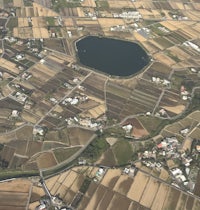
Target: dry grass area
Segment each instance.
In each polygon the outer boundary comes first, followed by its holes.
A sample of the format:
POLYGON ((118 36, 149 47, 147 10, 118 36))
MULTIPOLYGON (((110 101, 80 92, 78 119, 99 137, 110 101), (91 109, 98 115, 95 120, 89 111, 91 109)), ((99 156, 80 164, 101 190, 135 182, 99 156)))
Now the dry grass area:
POLYGON ((142 195, 146 185, 149 179, 150 178, 146 175, 140 172, 139 171, 136 177, 135 177, 134 181, 131 186, 129 192, 127 193, 127 197, 138 202, 140 201, 142 195))
POLYGON ((22 119, 26 121, 34 124, 38 121, 39 121, 39 117, 35 116, 36 115, 29 113, 31 112, 26 112, 28 111, 24 110, 21 115, 22 119))
POLYGON ((97 106, 88 110, 88 111, 81 113, 80 116, 84 117, 82 118, 88 117, 94 119, 96 119, 101 116, 106 112, 106 109, 105 104, 101 104, 97 106))
POLYGON ((160 23, 162 24, 160 25, 162 25, 168 29, 168 30, 172 31, 176 30, 178 26, 174 25, 172 21, 164 21, 160 23))
POLYGON ((141 198, 140 203, 145 206, 149 208, 151 207, 154 200, 155 196, 157 193, 158 189, 160 185, 160 183, 156 180, 152 178, 150 178, 150 179, 141 198))
POLYGON ((31 28, 29 27, 25 27, 27 28, 14 28, 13 33, 15 37, 24 38, 22 39, 31 38, 49 38, 49 34, 47 29, 45 28, 40 27, 40 28, 35 27, 31 28))
POLYGON ((68 137, 69 137, 71 146, 80 145, 85 145, 92 136, 93 135, 93 131, 86 130, 86 129, 77 128, 73 127, 75 128, 69 128, 68 137))
POLYGON ((160 179, 166 180, 165 181, 169 178, 169 174, 167 170, 163 169, 162 168, 159 176, 160 179))
POLYGON ((49 68, 45 65, 38 63, 33 67, 33 68, 29 70, 30 72, 34 77, 39 79, 43 81, 43 82, 47 82, 50 78, 54 77, 57 72, 57 71, 54 70, 49 68))
POLYGON ((58 16, 58 14, 52 10, 49 9, 42 6, 42 5, 35 3, 33 3, 33 5, 34 15, 36 16, 49 17, 47 16, 51 17, 58 16))
POLYGON ((117 181, 113 189, 113 190, 122 194, 126 195, 130 188, 132 183, 132 178, 128 177, 130 176, 125 175, 121 175, 117 181))
POLYGON ((49 34, 47 29, 45 28, 40 28, 42 27, 38 28, 34 27, 32 28, 33 32, 33 37, 36 38, 49 38, 49 34))
POLYGON ((168 192, 169 187, 165 185, 161 184, 158 190, 157 194, 154 199, 154 201, 152 205, 152 209, 154 210, 154 209, 156 210, 163 209, 163 204, 165 200, 167 192, 168 192))
POLYGON ((189 135, 190 138, 195 139, 199 139, 200 133, 200 128, 197 128, 193 129, 189 135))
POLYGON ((29 26, 28 19, 26 18, 18 18, 18 25, 19 29, 21 27, 28 27, 29 26))
POLYGON ((74 23, 72 18, 63 18, 64 25, 68 27, 73 27, 74 25, 74 23))
POLYGON ((0 58, 0 63, 1 67, 7 69, 9 71, 11 72, 9 73, 18 74, 19 74, 19 70, 16 65, 16 64, 9 61, 1 57, 0 58))
POLYGON ((9 142, 14 139, 15 139, 15 135, 16 137, 15 132, 9 132, 11 133, 7 133, 0 135, 0 142, 3 143, 9 142))
POLYGON ((198 121, 199 123, 200 119, 200 111, 196 111, 192 113, 188 116, 191 118, 198 121))
POLYGON ((84 1, 80 4, 84 7, 96 7, 95 1, 91 0, 86 0, 84 1))
POLYGON ((178 46, 174 46, 170 48, 169 49, 171 54, 178 57, 180 60, 185 60, 190 58, 191 56, 184 51, 179 47, 178 46))
POLYGON ((81 19, 80 20, 76 20, 76 24, 80 26, 88 25, 93 26, 95 26, 99 24, 97 20, 90 20, 84 19, 86 20, 82 19, 84 20, 81 19))
POLYGON ((121 174, 121 170, 120 169, 116 169, 114 170, 108 170, 107 174, 106 175, 101 182, 101 184, 107 187, 111 187, 111 189, 114 185, 112 184, 116 184, 115 183, 118 179, 121 174))
POLYGON ((33 17, 31 18, 33 27, 46 27, 47 26, 46 22, 44 18, 37 17, 33 17))
POLYGON ((113 26, 120 25, 124 25, 124 21, 123 19, 109 18, 109 22, 107 18, 99 18, 98 21, 101 26, 102 29, 107 28, 109 28, 113 26))
POLYGON ((138 33, 139 32, 134 31, 133 34, 134 38, 139 42, 142 43, 146 41, 147 39, 145 37, 138 33))
POLYGON ((123 8, 134 8, 133 3, 131 1, 125 0, 121 1, 117 0, 111 0, 113 1, 108 1, 109 7, 112 8, 120 9, 123 8))
POLYGON ((178 105, 176 106, 172 106, 174 107, 168 106, 163 106, 161 107, 168 111, 172 112, 176 114, 178 114, 182 113, 185 109, 185 105, 178 105))
POLYGON ((160 62, 168 66, 172 66, 172 65, 176 64, 176 62, 168 56, 163 53, 159 53, 161 52, 154 54, 153 57, 160 62))
POLYGON ((24 4, 23 0, 13 0, 13 3, 14 7, 23 7, 24 5, 24 4))
POLYGON ((106 139, 106 140, 109 144, 111 146, 115 144, 118 140, 117 138, 113 137, 109 137, 107 138, 106 139))
POLYGON ((133 137, 134 135, 134 138, 140 138, 146 136, 150 135, 149 134, 149 132, 144 128, 142 129, 138 128, 134 128, 132 134, 133 137))

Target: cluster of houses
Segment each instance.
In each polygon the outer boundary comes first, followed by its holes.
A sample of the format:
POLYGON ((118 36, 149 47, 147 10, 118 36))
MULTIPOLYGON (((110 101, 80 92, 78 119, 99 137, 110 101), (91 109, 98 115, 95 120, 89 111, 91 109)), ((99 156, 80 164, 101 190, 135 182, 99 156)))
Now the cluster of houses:
POLYGON ((79 125, 87 128, 96 129, 100 129, 102 127, 102 123, 100 122, 98 122, 89 118, 87 118, 75 117, 77 116, 65 119, 65 121, 66 121, 68 125, 79 125))
MULTIPOLYGON (((193 155, 184 150, 180 143, 179 142, 176 137, 169 137, 165 138, 150 151, 144 151, 143 153, 139 154, 139 158, 143 164, 144 165, 148 167, 153 169, 157 169, 157 171, 161 171, 163 167, 167 169, 172 181, 177 187, 181 187, 186 190, 193 192, 195 184, 195 183, 194 179, 191 179, 190 173, 193 168, 191 164, 194 160, 193 155)), ((189 132, 187 128, 180 131, 181 132, 185 135, 189 132)), ((200 147, 198 144, 195 148, 195 150, 198 154, 198 152, 197 148, 200 147)))
POLYGON ((158 77, 152 77, 152 82, 156 83, 157 84, 161 84, 165 86, 169 86, 170 85, 170 81, 166 79, 162 79, 158 77))
POLYGON ((70 104, 73 105, 78 105, 76 104, 84 102, 88 100, 88 96, 84 95, 77 94, 73 97, 67 97, 67 98, 63 100, 61 104, 66 105, 70 104))
POLYGON ((28 97, 26 94, 22 93, 17 91, 13 96, 17 101, 23 104, 25 103, 28 97))
POLYGON ((191 97, 189 97, 190 95, 188 91, 186 90, 185 86, 182 85, 180 91, 181 96, 183 100, 187 100, 191 97))
POLYGON ((94 178, 92 179, 96 182, 97 182, 101 180, 105 174, 106 173, 106 169, 105 169, 101 167, 100 167, 96 173, 94 178))
POLYGON ((130 30, 129 29, 127 26, 123 25, 115 25, 117 26, 112 26, 110 29, 110 31, 117 31, 124 32, 122 31, 126 32, 130 30))
POLYGON ((131 167, 127 167, 123 169, 122 174, 125 174, 130 176, 133 177, 137 174, 138 170, 138 168, 133 165, 129 166, 131 167))
POLYGON ((113 16, 115 18, 120 18, 129 19, 133 19, 138 20, 142 18, 142 15, 137 11, 125 11, 119 14, 120 13, 114 13, 113 16))
POLYGON ((200 47, 192 42, 190 41, 186 41, 182 44, 185 45, 183 46, 190 47, 198 52, 200 52, 200 47))

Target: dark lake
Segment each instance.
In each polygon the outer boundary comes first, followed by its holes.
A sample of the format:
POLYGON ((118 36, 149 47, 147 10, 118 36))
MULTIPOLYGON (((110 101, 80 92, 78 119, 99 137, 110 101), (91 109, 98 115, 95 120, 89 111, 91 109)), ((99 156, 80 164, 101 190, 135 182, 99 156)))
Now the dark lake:
POLYGON ((107 74, 117 76, 129 76, 136 73, 145 67, 149 62, 149 57, 145 51, 136 43, 125 41, 108 38, 105 38, 93 36, 88 36, 76 42, 77 53, 80 63, 91 68, 95 69, 107 74))

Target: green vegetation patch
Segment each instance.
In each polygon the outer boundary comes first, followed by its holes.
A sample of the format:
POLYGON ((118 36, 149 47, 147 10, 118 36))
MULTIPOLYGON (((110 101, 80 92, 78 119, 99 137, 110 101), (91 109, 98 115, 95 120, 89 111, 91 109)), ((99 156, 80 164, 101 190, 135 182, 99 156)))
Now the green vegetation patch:
POLYGON ((53 8, 51 8, 57 12, 59 12, 59 10, 67 7, 69 8, 73 8, 81 6, 80 2, 78 1, 80 0, 76 0, 68 1, 68 2, 65 0, 52 0, 52 2, 53 8))
POLYGON ((185 78, 183 74, 183 76, 179 76, 174 74, 171 81, 172 81, 172 88, 177 89, 175 90, 180 90, 181 85, 183 82, 185 78))
POLYGON ((81 186, 79 191, 83 193, 84 195, 85 193, 88 189, 91 182, 91 179, 87 177, 86 177, 82 185, 81 186))
POLYGON ((108 82, 107 86, 106 87, 106 92, 109 92, 110 93, 126 99, 130 97, 131 91, 131 90, 126 87, 123 87, 116 84, 110 83, 108 82))
POLYGON ((108 10, 109 9, 109 5, 107 1, 96 1, 97 8, 100 10, 108 10))
POLYGON ((10 29, 12 32, 13 28, 18 27, 18 18, 16 17, 11 17, 8 22, 6 26, 8 29, 9 27, 9 31, 10 29))
POLYGON ((181 60, 181 58, 180 60, 178 56, 173 54, 173 53, 168 50, 165 51, 165 52, 167 56, 168 56, 173 60, 176 62, 180 62, 181 60))
POLYGON ((154 41, 158 42, 157 43, 165 48, 169 48, 169 47, 173 46, 173 43, 166 39, 162 37, 157 37, 159 38, 155 38, 154 41))
POLYGON ((152 24, 154 25, 150 26, 151 31, 157 35, 159 36, 163 36, 169 32, 167 32, 168 30, 167 28, 166 31, 165 31, 160 28, 166 28, 164 26, 159 23, 155 23, 157 24, 152 24))
POLYGON ((130 143, 126 140, 121 140, 117 142, 116 142, 112 149, 115 156, 117 160, 119 165, 122 165, 128 163, 129 160, 131 160, 133 153, 133 151, 130 143))
POLYGON ((48 131, 45 137, 45 140, 48 141, 57 141, 65 143, 68 145, 69 145, 69 141, 68 132, 66 128, 61 130, 55 131, 48 131))
POLYGON ((191 112, 196 110, 200 110, 200 88, 198 89, 196 89, 195 93, 194 91, 194 95, 192 99, 192 100, 188 109, 188 112, 191 112))
POLYGON ((106 138, 101 137, 97 137, 86 149, 82 154, 81 156, 88 159, 93 162, 94 162, 100 157, 102 153, 106 151, 109 147, 109 145, 105 139, 106 138))
POLYGON ((55 26, 55 18, 53 17, 46 17, 45 19, 49 27, 50 26, 55 26))
POLYGON ((39 176, 39 172, 37 171, 20 171, 4 170, 0 170, 0 180, 8 179, 12 178, 25 177, 35 176, 39 176))
POLYGON ((156 117, 150 116, 139 116, 138 119, 151 135, 153 135, 161 130, 162 127, 163 129, 163 126, 168 124, 168 120, 164 120, 156 117))
POLYGON ((0 143, 0 151, 2 151, 4 147, 4 146, 5 145, 0 143))
POLYGON ((111 148, 110 148, 104 153, 103 154, 103 158, 102 156, 100 162, 97 162, 100 164, 105 166, 112 167, 116 165, 115 157, 114 156, 113 152, 111 148))
POLYGON ((54 150, 54 153, 56 158, 59 163, 64 161, 66 160, 78 151, 81 147, 75 147, 71 148, 61 148, 54 150))

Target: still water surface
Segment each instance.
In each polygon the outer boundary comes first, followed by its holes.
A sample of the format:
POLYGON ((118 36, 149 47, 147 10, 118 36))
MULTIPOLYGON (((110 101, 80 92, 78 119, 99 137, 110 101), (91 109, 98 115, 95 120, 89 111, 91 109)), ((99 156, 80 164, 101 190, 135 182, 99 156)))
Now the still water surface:
POLYGON ((76 42, 77 53, 80 63, 91 68, 95 69, 107 74, 117 76, 129 76, 136 73, 145 67, 149 62, 149 57, 145 51, 136 43, 125 41, 108 38, 105 38, 93 36, 88 36, 76 42))

